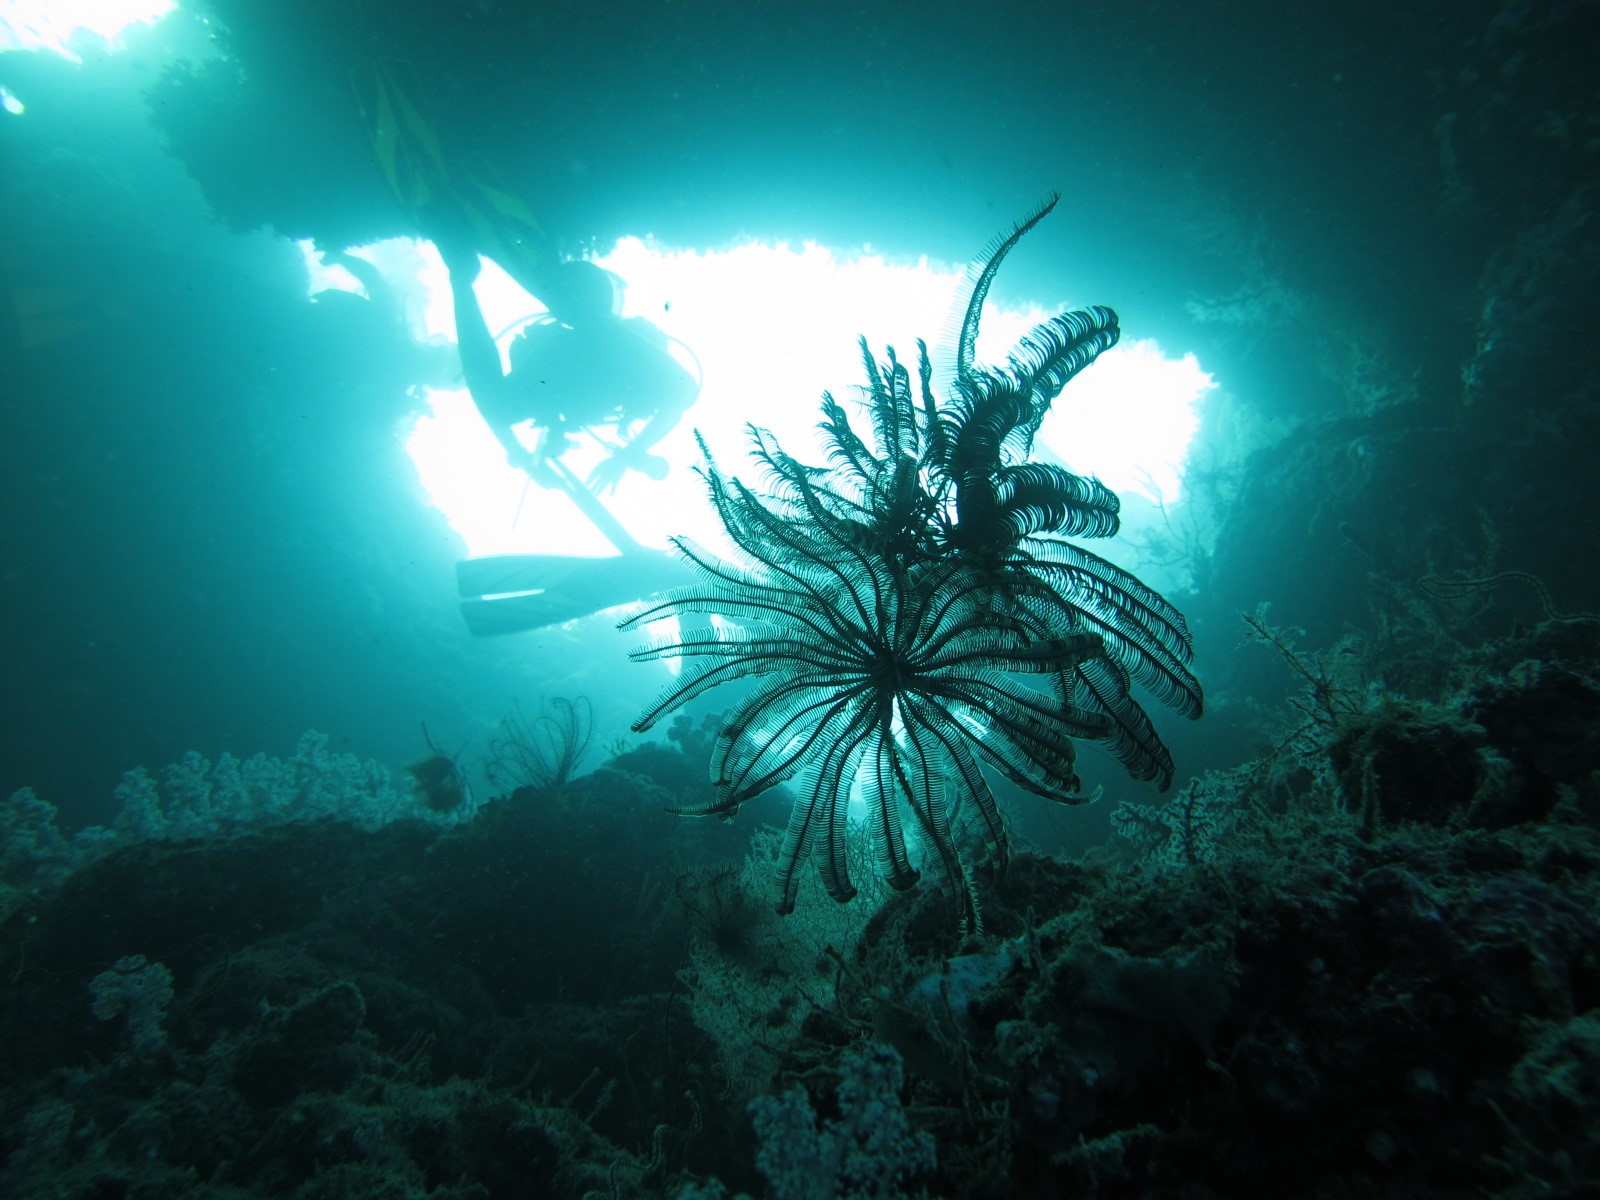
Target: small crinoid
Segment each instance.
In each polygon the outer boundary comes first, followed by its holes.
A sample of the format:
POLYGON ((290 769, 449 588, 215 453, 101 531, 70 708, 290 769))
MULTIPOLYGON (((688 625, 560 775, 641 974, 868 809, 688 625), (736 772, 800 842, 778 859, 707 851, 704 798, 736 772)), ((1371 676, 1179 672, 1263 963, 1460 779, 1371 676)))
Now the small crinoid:
POLYGON ((433 742, 424 723, 422 730, 424 740, 430 752, 429 756, 404 768, 411 777, 413 796, 429 812, 442 816, 470 814, 472 807, 472 792, 456 758, 444 755, 433 742))
POLYGON ((1172 760, 1129 688, 1134 680, 1190 717, 1200 714, 1200 688, 1186 666, 1193 650, 1182 614, 1130 574, 1064 538, 1108 536, 1118 528, 1117 497, 1097 481, 1028 459, 1034 434, 1055 395, 1117 337, 1116 316, 1105 307, 1065 313, 1035 328, 1001 370, 978 369, 972 359, 982 301, 1004 255, 1053 205, 1053 200, 1004 238, 975 273, 958 345, 949 403, 936 401, 926 347, 920 347, 918 389, 892 351, 881 365, 863 348, 875 445, 869 448, 831 395, 822 406, 830 467, 810 467, 786 455, 769 433, 751 428, 755 456, 771 475, 765 493, 723 475, 706 452, 702 475, 737 558, 720 557, 682 538, 675 543, 699 579, 640 606, 623 628, 688 614, 714 614, 745 626, 690 630, 635 651, 635 660, 686 658, 690 663, 633 727, 640 732, 723 682, 760 680, 724 717, 710 760, 715 797, 692 812, 726 814, 780 782, 801 781, 780 860, 780 912, 793 909, 800 864, 816 849, 824 887, 841 902, 855 895, 847 852, 846 813, 856 785, 869 809, 878 868, 897 889, 915 883, 901 813, 907 808, 969 923, 977 914, 957 841, 976 826, 998 867, 1007 860, 1006 835, 986 768, 1039 795, 1066 802, 1080 801, 1074 739, 1101 739, 1135 777, 1170 784, 1172 760))

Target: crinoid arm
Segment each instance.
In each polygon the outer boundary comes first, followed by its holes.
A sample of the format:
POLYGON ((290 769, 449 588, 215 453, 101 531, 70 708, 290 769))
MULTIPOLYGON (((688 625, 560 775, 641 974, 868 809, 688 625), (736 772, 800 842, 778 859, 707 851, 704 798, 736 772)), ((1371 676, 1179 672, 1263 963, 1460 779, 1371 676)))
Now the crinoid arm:
POLYGON ((1071 536, 1104 536, 1117 530, 1117 498, 1095 480, 1085 480, 1062 469, 1027 462, 1034 436, 1064 384, 1117 341, 1120 333, 1116 315, 1110 308, 1098 307, 1065 313, 1036 327, 1011 356, 1009 369, 982 370, 969 366, 953 380, 954 400, 938 412, 939 436, 930 440, 939 455, 929 461, 932 474, 946 478, 954 490, 954 511, 950 540, 957 549, 972 550, 1008 544, 1026 532, 1056 532, 1071 536))
POLYGON ((1120 498, 1097 479, 1081 477, 1055 464, 1028 462, 1012 467, 1000 467, 995 473, 994 520, 1004 526, 999 536, 1012 542, 1047 532, 1064 536, 1105 537, 1114 535, 1120 527, 1120 498))
POLYGON ((1060 199, 1059 192, 1053 192, 1041 204, 1004 234, 998 236, 968 270, 969 284, 967 303, 961 308, 961 317, 955 333, 955 371, 958 378, 969 374, 973 367, 982 309, 995 278, 1005 258, 1027 233, 1053 211, 1060 199))
POLYGON ((1192 638, 1184 615, 1161 595, 1127 571, 1081 547, 1055 538, 1029 538, 1024 544, 1026 571, 1045 582, 1071 611, 1072 627, 1097 633, 1105 643, 1108 656, 1122 664, 1126 671, 1160 701, 1191 720, 1199 717, 1203 709, 1202 687, 1189 668, 1193 655, 1192 638))

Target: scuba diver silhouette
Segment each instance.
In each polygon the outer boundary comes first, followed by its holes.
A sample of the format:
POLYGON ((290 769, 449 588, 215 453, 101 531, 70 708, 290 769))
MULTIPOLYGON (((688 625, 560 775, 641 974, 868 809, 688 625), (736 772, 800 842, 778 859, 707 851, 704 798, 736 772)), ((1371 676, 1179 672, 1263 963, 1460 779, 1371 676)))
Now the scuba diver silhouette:
POLYGON ((557 466, 580 432, 612 425, 618 440, 608 443, 609 455, 594 468, 583 486, 596 496, 612 492, 630 469, 657 480, 665 477, 669 463, 650 449, 674 428, 698 395, 699 383, 672 354, 670 339, 647 319, 619 317, 619 287, 613 275, 586 261, 558 262, 541 273, 534 295, 549 311, 529 324, 510 346, 510 374, 502 372, 499 350, 473 290, 482 262, 472 244, 448 229, 435 229, 433 238, 449 271, 463 376, 475 405, 506 452, 508 461, 537 482, 571 492, 574 480, 557 466), (517 437, 515 427, 530 422, 540 432, 532 450, 517 437))
POLYGON ((618 552, 614 558, 520 554, 467 558, 456 565, 462 613, 475 636, 534 629, 599 611, 659 589, 685 574, 681 563, 634 540, 600 500, 632 469, 659 480, 669 464, 651 449, 675 426, 699 394, 700 382, 673 354, 673 340, 644 318, 620 318, 616 279, 593 263, 561 260, 554 239, 517 194, 500 182, 491 162, 450 154, 418 99, 421 88, 406 64, 376 58, 352 71, 351 80, 369 133, 376 165, 415 230, 434 243, 449 270, 462 375, 476 407, 514 466, 540 485, 561 490, 618 552), (503 371, 496 338, 487 324, 474 289, 484 258, 494 262, 547 309, 510 347, 511 371, 503 371), (562 463, 561 458, 581 432, 593 433, 609 453, 583 481, 562 463), (529 422, 540 431, 532 449, 521 442, 516 430, 529 422), (608 441, 597 432, 609 425, 615 437, 608 441))
POLYGON ((566 491, 593 518, 596 493, 612 492, 629 469, 659 480, 668 464, 650 449, 674 427, 698 395, 699 382, 672 353, 672 340, 644 318, 620 319, 617 280, 593 263, 562 260, 553 237, 481 155, 452 155, 419 101, 420 84, 404 63, 373 59, 351 74, 378 168, 415 229, 434 243, 449 269, 463 373, 469 393, 512 463, 542 484, 566 491), (494 262, 549 311, 548 316, 529 326, 512 346, 512 371, 507 375, 473 289, 484 257, 494 262), (617 437, 586 485, 564 470, 554 469, 579 432, 610 425, 617 437), (530 420, 541 432, 532 452, 517 439, 513 428, 530 420))

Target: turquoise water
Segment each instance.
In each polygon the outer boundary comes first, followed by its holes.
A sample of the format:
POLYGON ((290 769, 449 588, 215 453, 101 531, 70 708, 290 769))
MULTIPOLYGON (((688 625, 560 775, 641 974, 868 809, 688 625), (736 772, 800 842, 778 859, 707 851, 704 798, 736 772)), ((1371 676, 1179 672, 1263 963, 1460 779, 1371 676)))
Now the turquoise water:
MULTIPOLYGON (((5 1072, 0 1087, 0 1189, 9 1195, 216 1194, 707 1195, 932 1195, 1577 1194, 1594 1182, 1595 895, 1597 386, 1592 341, 1598 115, 1587 61, 1593 5, 860 5, 213 4, 125 30, 122 46, 0 52, 0 757, 5 1072), (701 429, 723 475, 768 487, 739 422, 778 426, 796 460, 827 466, 816 388, 853 404, 864 378, 847 339, 840 373, 788 394, 812 355, 783 283, 716 277, 771 342, 739 359, 687 336, 689 290, 585 327, 583 279, 557 267, 636 238, 699 253, 778 244, 959 269, 1056 191, 1061 203, 1006 262, 990 298, 1008 309, 1114 307, 1123 332, 1209 373, 1177 501, 1122 488, 1123 537, 1092 547, 1158 589, 1186 616, 1207 714, 1196 722, 1146 702, 1175 770, 1163 797, 1085 735, 1075 763, 1087 805, 1055 804, 987 757, 1013 861, 999 882, 982 806, 921 837, 907 798, 916 889, 890 894, 877 828, 837 835, 861 896, 835 907, 806 861, 795 915, 771 914, 791 796, 767 791, 729 823, 663 812, 714 808, 715 729, 749 681, 699 697, 647 735, 630 727, 677 675, 628 653, 673 628, 618 632, 619 607, 690 579, 661 530, 717 535, 689 431, 701 429), (482 446, 525 473, 493 493, 535 558, 478 565, 424 489, 406 443, 436 392, 468 389, 482 446), (508 393, 474 355, 445 270, 479 254, 534 296, 481 319, 506 350, 544 304, 566 321, 508 393), (306 261, 380 243, 339 291, 312 292, 306 261), (598 563, 544 553, 577 527, 598 563), (492 438, 507 414, 536 418, 517 447, 492 438), (957 845, 965 882, 928 856, 957 845)), ((1034 456, 1070 458, 1073 381, 1034 456)), ((750 613, 728 605, 684 625, 736 637, 750 613)), ((922 329, 943 372, 960 316, 922 329)), ((960 717, 961 736, 996 743, 984 713, 960 717)))

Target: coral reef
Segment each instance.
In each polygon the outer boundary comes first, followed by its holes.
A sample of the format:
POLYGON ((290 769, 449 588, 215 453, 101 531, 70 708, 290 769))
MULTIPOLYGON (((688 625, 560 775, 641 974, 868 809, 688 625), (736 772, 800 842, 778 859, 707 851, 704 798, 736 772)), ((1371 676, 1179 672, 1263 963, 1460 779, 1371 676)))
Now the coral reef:
MULTIPOLYGON (((22 892, 0 928, 0 1019, 8 1030, 0 1086, 0 1186, 9 1197, 321 1195, 648 1197, 803 1194, 814 1176, 863 1193, 957 1197, 1470 1194, 1506 1200, 1583 1193, 1600 1159, 1594 1128, 1600 987, 1600 661, 1589 624, 1546 623, 1455 658, 1450 692, 1422 701, 1372 684, 1347 655, 1299 650, 1270 625, 1268 643, 1305 692, 1283 736, 1253 761, 1207 775, 1120 828, 1128 838, 1074 863, 1022 851, 984 899, 984 937, 950 954, 948 908, 937 893, 882 885, 843 907, 808 877, 788 918, 757 900, 782 846, 775 828, 747 852, 739 830, 664 814, 710 748, 690 725, 666 747, 640 747, 565 786, 490 802, 468 823, 279 821, 221 836, 124 842, 68 870, 49 852, 36 862, 50 885, 22 892)), ((30 821, 29 845, 62 848, 30 821)))

